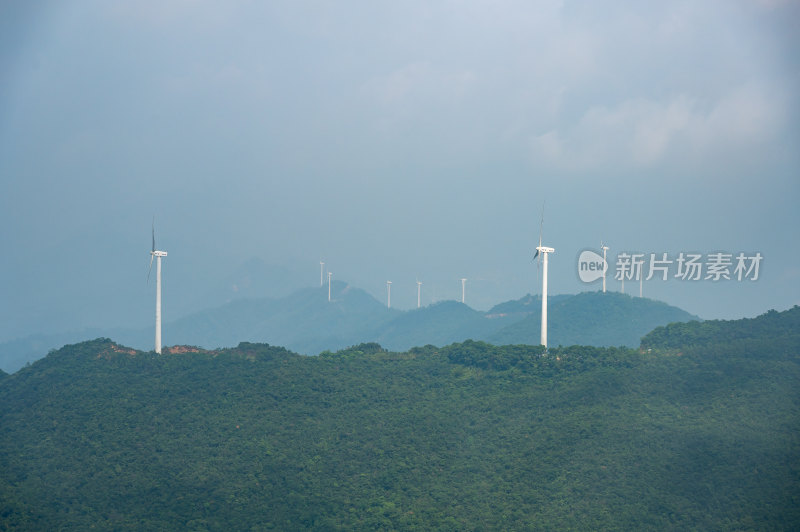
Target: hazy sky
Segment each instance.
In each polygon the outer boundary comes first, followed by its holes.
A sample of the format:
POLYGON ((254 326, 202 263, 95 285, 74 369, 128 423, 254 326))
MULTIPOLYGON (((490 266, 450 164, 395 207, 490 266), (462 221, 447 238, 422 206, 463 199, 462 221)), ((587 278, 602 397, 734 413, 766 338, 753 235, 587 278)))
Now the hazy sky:
POLYGON ((550 258, 550 294, 599 289, 578 281, 577 256, 606 240, 612 263, 621 251, 763 254, 758 281, 646 281, 643 292, 706 318, 736 318, 800 304, 800 137, 797 93, 800 88, 800 3, 788 0, 746 0, 641 2, 547 1, 223 1, 194 0, 35 2, 13 0, 0 4, 0 275, 0 340, 31 333, 86 326, 141 325, 152 321, 154 286, 145 284, 154 214, 159 247, 169 252, 164 264, 164 320, 196 310, 199 295, 252 256, 308 274, 308 286, 319 282, 319 260, 325 260, 336 279, 348 281, 384 299, 386 279, 392 280, 392 305, 407 309, 416 304, 416 279, 423 281, 423 303, 461 297, 460 277, 467 277, 467 303, 479 308, 541 291, 532 257, 545 200, 544 240, 557 251, 550 258))

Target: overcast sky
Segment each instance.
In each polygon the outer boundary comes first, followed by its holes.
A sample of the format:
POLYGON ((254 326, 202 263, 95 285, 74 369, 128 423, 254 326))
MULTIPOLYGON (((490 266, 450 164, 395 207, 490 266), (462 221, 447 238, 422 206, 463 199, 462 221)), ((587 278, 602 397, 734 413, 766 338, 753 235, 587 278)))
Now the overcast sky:
POLYGON ((798 106, 800 4, 787 0, 748 0, 637 2, 535 1, 278 2, 189 0, 44 2, 12 1, 0 5, 0 275, 0 340, 31 333, 86 326, 139 325, 152 322, 154 287, 146 284, 151 220, 155 215, 158 247, 170 253, 164 262, 164 320, 197 310, 197 295, 252 257, 307 273, 309 287, 319 282, 319 260, 325 260, 333 275, 384 299, 386 280, 392 280, 392 306, 416 306, 416 279, 423 281, 423 302, 461 298, 460 278, 467 278, 467 303, 479 309, 542 290, 532 259, 544 208, 544 242, 557 250, 550 258, 550 294, 599 289, 579 282, 577 254, 607 241, 611 268, 620 252, 763 254, 758 280, 679 280, 644 282, 644 293, 707 318, 737 318, 800 304, 800 144, 798 106))

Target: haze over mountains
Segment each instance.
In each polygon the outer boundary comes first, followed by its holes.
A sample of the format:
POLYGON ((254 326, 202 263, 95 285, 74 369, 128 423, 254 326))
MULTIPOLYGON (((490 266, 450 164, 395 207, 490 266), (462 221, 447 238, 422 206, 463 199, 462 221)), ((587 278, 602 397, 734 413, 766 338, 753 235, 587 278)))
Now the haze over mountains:
MULTIPOLYGON (((301 289, 284 297, 239 299, 165 323, 163 333, 164 345, 192 345, 211 349, 236 345, 241 341, 260 342, 283 346, 301 354, 314 355, 327 350, 333 351, 364 342, 378 342, 385 348, 397 351, 430 344, 439 346, 469 339, 486 341, 498 344, 540 344, 541 299, 528 295, 520 299, 501 303, 483 313, 457 301, 443 301, 418 309, 403 311, 389 308, 361 289, 341 281, 332 281, 332 301, 327 301, 327 287, 301 289)), ((695 320, 699 318, 662 302, 615 293, 586 292, 576 295, 556 295, 549 298, 549 345, 638 346, 640 338, 655 327, 669 323, 695 320)), ((109 337, 141 350, 153 349, 153 330, 152 326, 138 329, 92 329, 53 335, 39 335, 0 344, 0 368, 11 373, 26 363, 40 358, 49 350, 66 344, 100 336, 109 337)))

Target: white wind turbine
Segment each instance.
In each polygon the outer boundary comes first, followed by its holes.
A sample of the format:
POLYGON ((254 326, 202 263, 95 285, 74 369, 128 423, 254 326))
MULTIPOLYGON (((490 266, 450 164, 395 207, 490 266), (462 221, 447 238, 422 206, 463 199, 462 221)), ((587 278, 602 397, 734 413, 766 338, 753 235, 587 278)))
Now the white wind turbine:
POLYGON ((423 283, 417 280, 416 282, 418 287, 417 300, 417 308, 419 309, 421 305, 421 286, 423 283))
POLYGON ((387 308, 391 308, 391 287, 392 281, 387 280, 387 308))
POLYGON ((332 272, 328 271, 327 275, 328 277, 328 300, 330 303, 331 299, 331 282, 332 272))
POLYGON ((465 284, 467 280, 466 278, 461 278, 462 289, 462 293, 461 302, 463 305, 465 302, 465 284))
POLYGON ((536 249, 534 260, 538 257, 542 266, 542 299, 541 322, 541 338, 540 342, 547 350, 547 311, 548 267, 548 254, 555 252, 554 248, 542 246, 542 237, 543 217, 544 205, 542 211, 542 218, 540 224, 540 233, 539 244, 536 249))
POLYGON ((607 270, 606 253, 609 248, 610 247, 606 246, 601 240, 601 248, 603 252, 604 269, 603 274, 603 293, 607 292, 606 291, 606 276, 607 270))
POLYGON ((152 267, 153 259, 156 258, 157 271, 156 274, 156 314, 155 337, 155 352, 161 355, 161 258, 167 256, 167 251, 156 251, 154 231, 154 222, 153 220, 152 235, 152 242, 151 259, 147 279, 149 284, 149 278, 152 267))
POLYGON ((324 269, 324 264, 326 264, 322 261, 320 261, 320 285, 321 287, 324 286, 324 279, 323 275, 324 269))

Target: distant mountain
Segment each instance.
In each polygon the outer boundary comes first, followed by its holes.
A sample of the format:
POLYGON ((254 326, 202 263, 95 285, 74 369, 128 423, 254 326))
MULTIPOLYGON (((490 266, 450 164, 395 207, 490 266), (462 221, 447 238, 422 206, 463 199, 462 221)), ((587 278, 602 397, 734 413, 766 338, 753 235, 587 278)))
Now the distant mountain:
MULTIPOLYGON (((540 315, 541 307, 541 296, 529 294, 520 299, 504 302, 494 306, 485 314, 489 318, 499 318, 508 317, 521 319, 535 313, 540 315)), ((560 295, 552 295, 548 297, 548 307, 566 299, 573 297, 570 293, 560 295)))
MULTIPOLYGON (((218 307, 205 310, 165 323, 163 337, 165 344, 184 344, 213 348, 236 345, 242 341, 266 341, 276 345, 284 345, 304 354, 315 355, 325 350, 335 350, 363 342, 377 340, 381 328, 392 319, 402 314, 399 310, 389 309, 362 290, 340 281, 332 281, 332 301, 328 301, 328 287, 302 289, 282 298, 237 299, 218 307)), ((12 372, 41 357, 51 349, 93 337, 114 337, 122 343, 145 351, 153 348, 153 328, 141 329, 94 329, 47 335, 36 335, 0 344, 0 367, 12 372)))
POLYGON ((406 312, 384 325, 378 333, 377 340, 382 346, 392 350, 406 350, 412 347, 430 344, 439 346, 470 338, 485 338, 509 323, 514 318, 488 319, 485 313, 477 311, 460 302, 452 301, 442 301, 426 307, 406 312))
MULTIPOLYGON (((636 298, 616 292, 586 292, 573 296, 548 298, 548 346, 567 345, 622 346, 637 347, 642 337, 656 327, 670 323, 691 321, 699 318, 683 310, 660 301, 643 298, 636 298)), ((494 344, 539 344, 541 327, 541 299, 538 305, 530 304, 531 310, 526 317, 497 331, 484 339, 494 344)))
POLYGON ((211 283, 209 288, 196 294, 196 304, 198 308, 206 308, 241 299, 282 298, 290 295, 296 291, 308 286, 312 276, 300 274, 301 268, 290 269, 284 266, 267 263, 259 257, 251 257, 240 264, 230 273, 211 283))
MULTIPOLYGON (((327 302, 327 288, 306 288, 281 299, 260 299, 235 301, 223 306, 187 316, 165 326, 165 339, 170 343, 197 345, 207 348, 235 345, 240 341, 261 342, 284 346, 302 354, 315 355, 326 350, 332 351, 364 342, 377 342, 387 349, 400 350, 431 344, 439 346, 468 339, 482 340, 497 344, 540 344, 541 299, 530 295, 498 305, 487 312, 479 312, 457 301, 445 301, 410 311, 391 310, 362 290, 340 281, 332 284, 333 300, 327 302)), ((638 346, 642 336, 658 326, 675 321, 698 320, 696 316, 662 302, 614 293, 588 292, 576 295, 556 295, 549 299, 549 345, 638 346)), ((151 333, 148 329, 144 347, 149 346, 151 333)), ((122 335, 122 341, 135 340, 122 335)))
POLYGON ((165 326, 165 337, 171 343, 197 345, 209 348, 236 345, 241 341, 266 341, 274 345, 281 345, 303 354, 317 354, 325 349, 335 350, 362 342, 376 341, 379 328, 399 315, 401 311, 389 309, 364 291, 340 281, 333 281, 332 286, 332 301, 327 300, 327 287, 302 289, 282 299, 259 299, 234 301, 226 305, 187 316, 165 326))
MULTIPOLYGON (((341 281, 333 281, 332 286, 332 302, 327 301, 327 287, 302 289, 282 298, 237 299, 221 306, 198 312, 164 324, 164 345, 182 344, 199 346, 210 349, 235 345, 242 341, 261 342, 284 346, 300 354, 314 355, 366 342, 377 342, 386 348, 397 351, 430 344, 440 346, 469 339, 486 341, 495 344, 540 344, 541 298, 532 295, 499 304, 486 312, 481 312, 455 301, 444 301, 419 309, 404 311, 389 309, 366 292, 341 281)), ((673 322, 696 320, 696 316, 662 302, 614 293, 588 292, 576 295, 555 295, 548 299, 549 345, 638 346, 641 337, 656 327, 673 322)), ((149 327, 144 329, 87 330, 56 335, 31 337, 0 345, 0 367, 12 372, 54 348, 90 337, 113 337, 124 344, 143 350, 151 350, 153 345, 153 330, 149 327)))

